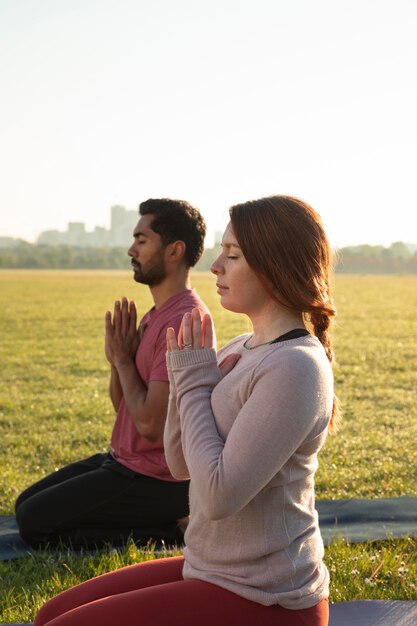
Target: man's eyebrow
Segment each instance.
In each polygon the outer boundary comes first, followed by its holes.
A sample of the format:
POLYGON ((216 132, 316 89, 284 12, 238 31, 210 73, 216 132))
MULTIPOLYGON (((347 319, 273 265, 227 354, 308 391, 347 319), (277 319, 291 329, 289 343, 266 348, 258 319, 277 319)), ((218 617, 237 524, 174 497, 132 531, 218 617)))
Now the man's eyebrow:
POLYGON ((140 236, 144 237, 148 236, 143 231, 137 230, 139 231, 134 231, 133 233, 133 237, 140 237, 140 236))

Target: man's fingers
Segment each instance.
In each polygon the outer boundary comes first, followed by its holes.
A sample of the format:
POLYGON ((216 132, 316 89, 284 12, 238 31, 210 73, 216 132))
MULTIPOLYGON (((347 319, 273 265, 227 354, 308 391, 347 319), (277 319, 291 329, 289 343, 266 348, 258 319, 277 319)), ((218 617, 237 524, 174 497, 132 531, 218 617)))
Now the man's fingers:
POLYGON ((105 316, 105 327, 106 333, 110 333, 112 330, 112 324, 111 313, 110 311, 106 311, 105 316))
POLYGON ((122 297, 121 308, 121 322, 122 332, 123 336, 125 336, 128 330, 129 326, 129 305, 128 301, 126 297, 122 297))
POLYGON ((115 301, 113 319, 113 327, 117 330, 119 330, 121 325, 121 318, 120 301, 116 300, 118 301, 115 301))
POLYGON ((134 301, 130 301, 129 306, 129 328, 130 332, 135 333, 137 332, 137 311, 136 304, 134 301))

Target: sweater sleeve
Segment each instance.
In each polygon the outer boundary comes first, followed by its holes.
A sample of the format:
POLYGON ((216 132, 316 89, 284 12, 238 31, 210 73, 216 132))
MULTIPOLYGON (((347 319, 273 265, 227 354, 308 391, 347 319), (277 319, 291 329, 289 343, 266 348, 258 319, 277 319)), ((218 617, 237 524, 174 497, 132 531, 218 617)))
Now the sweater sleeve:
MULTIPOLYGON (((165 423, 163 440, 165 456, 168 466, 172 475, 179 480, 186 480, 190 477, 188 468, 183 453, 181 438, 181 426, 179 413, 177 405, 177 399, 175 383, 171 368, 171 352, 166 352, 166 365, 168 373, 169 385, 169 400, 167 414, 167 418, 165 423)), ((183 316, 178 318, 178 328, 171 323, 175 330, 179 330, 183 316)), ((216 344, 216 337, 214 327, 213 329, 213 345, 215 350, 216 344)), ((208 311, 200 309, 201 314, 203 315, 208 311)))
POLYGON ((210 400, 212 390, 221 378, 214 351, 196 350, 171 353, 171 366, 177 392, 177 406, 181 415, 182 447, 193 485, 201 510, 208 519, 217 520, 235 514, 248 504, 272 479, 288 460, 307 439, 312 441, 326 429, 330 410, 328 388, 320 375, 318 364, 312 359, 295 351, 278 366, 274 360, 258 365, 249 383, 248 398, 236 416, 225 442, 217 430, 210 400))
POLYGON ((177 405, 177 398, 175 382, 170 365, 170 360, 171 353, 167 352, 166 357, 169 382, 169 401, 168 405, 167 418, 165 423, 163 439, 165 456, 168 466, 173 477, 179 480, 185 480, 190 478, 188 467, 184 457, 181 439, 181 428, 180 417, 177 405))

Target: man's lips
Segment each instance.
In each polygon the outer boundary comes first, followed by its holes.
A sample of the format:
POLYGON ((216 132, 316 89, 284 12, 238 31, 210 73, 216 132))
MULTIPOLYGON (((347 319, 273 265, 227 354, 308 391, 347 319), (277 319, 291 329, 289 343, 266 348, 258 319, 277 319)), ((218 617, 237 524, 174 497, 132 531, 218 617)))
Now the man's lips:
POLYGON ((218 283, 216 283, 217 290, 224 290, 228 289, 227 287, 222 285, 218 283))

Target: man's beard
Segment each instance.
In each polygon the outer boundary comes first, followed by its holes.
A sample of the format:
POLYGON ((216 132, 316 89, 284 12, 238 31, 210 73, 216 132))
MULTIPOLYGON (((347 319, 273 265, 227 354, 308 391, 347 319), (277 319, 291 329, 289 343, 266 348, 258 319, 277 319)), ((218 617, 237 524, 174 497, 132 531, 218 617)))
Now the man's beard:
POLYGON ((163 260, 159 260, 153 264, 149 267, 144 269, 142 265, 138 263, 131 263, 134 270, 134 279, 136 282, 150 286, 154 286, 158 285, 165 280, 167 275, 165 265, 163 260))

